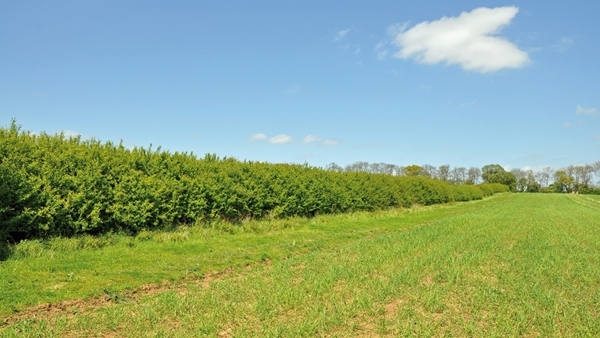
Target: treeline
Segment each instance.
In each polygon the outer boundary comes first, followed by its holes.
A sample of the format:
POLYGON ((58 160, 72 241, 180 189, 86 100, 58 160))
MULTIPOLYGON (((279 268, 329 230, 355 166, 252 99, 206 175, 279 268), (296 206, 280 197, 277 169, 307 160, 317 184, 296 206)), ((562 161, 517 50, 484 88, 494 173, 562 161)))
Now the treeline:
POLYGON ((199 158, 192 154, 140 148, 128 149, 121 144, 46 134, 36 135, 23 131, 14 121, 8 128, 0 128, 0 241, 17 241, 22 239, 83 234, 98 234, 114 231, 134 233, 144 229, 166 228, 182 224, 192 224, 223 220, 236 223, 246 219, 277 218, 358 211, 369 211, 393 207, 408 207, 415 204, 425 205, 477 199, 498 192, 508 191, 508 187, 498 184, 487 184, 476 186, 456 186, 426 177, 397 177, 389 175, 358 172, 334 172, 306 165, 274 164, 241 161, 209 155, 199 158))
POLYGON ((428 164, 403 166, 386 163, 371 163, 360 161, 343 167, 335 163, 331 163, 325 167, 326 170, 338 172, 362 172, 378 174, 386 174, 394 176, 415 176, 432 178, 454 184, 477 184, 482 182, 482 172, 480 168, 474 167, 467 168, 463 167, 452 167, 449 165, 443 165, 436 167, 428 164))
POLYGON ((574 192, 588 194, 600 194, 600 187, 593 181, 596 175, 600 175, 600 160, 593 164, 579 165, 572 165, 556 170, 550 167, 545 167, 538 171, 534 171, 530 169, 514 169, 507 171, 501 166, 497 164, 490 164, 481 168, 473 167, 468 168, 460 167, 451 168, 449 164, 437 167, 427 164, 421 165, 399 166, 395 164, 359 162, 342 167, 334 163, 325 166, 327 170, 337 172, 354 172, 377 173, 395 176, 412 176, 432 178, 454 184, 500 183, 509 186, 511 191, 520 192, 546 192, 569 193, 574 192))
POLYGON ((600 187, 593 183, 594 176, 600 174, 600 160, 593 164, 579 165, 571 165, 561 169, 555 170, 550 167, 544 167, 541 171, 535 172, 531 170, 515 169, 510 171, 515 177, 515 181, 514 190, 521 192, 550 192, 569 193, 574 192, 586 194, 600 194, 600 187))

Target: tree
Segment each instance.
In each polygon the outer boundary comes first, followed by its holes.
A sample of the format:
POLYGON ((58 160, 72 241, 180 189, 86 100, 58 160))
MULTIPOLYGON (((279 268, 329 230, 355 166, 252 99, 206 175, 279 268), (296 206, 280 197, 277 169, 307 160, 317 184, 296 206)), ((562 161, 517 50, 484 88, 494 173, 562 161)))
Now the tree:
POLYGON ((526 191, 528 182, 527 179, 527 172, 523 170, 516 168, 511 170, 511 173, 515 176, 516 184, 516 190, 520 192, 522 192, 526 191))
POLYGON ((514 173, 506 172, 503 167, 497 164, 490 164, 483 167, 481 176, 485 183, 498 183, 503 184, 509 186, 514 191, 516 184, 516 179, 514 173))
POLYGON ((429 177, 431 178, 435 177, 437 170, 434 166, 427 164, 425 164, 421 166, 421 176, 429 177))
POLYGON ((572 191, 572 186, 573 182, 572 178, 568 175, 567 171, 563 170, 558 170, 560 171, 556 171, 554 175, 555 181, 553 185, 556 192, 567 193, 572 191))
POLYGON ((407 176, 421 176, 422 170, 421 166, 417 165, 409 165, 404 168, 404 174, 407 176))
POLYGON ((481 176, 481 171, 479 168, 475 167, 470 167, 467 174, 468 178, 466 183, 469 184, 478 184, 481 176))
POLYGON ((540 192, 541 190, 541 185, 536 181, 536 177, 532 170, 528 170, 526 180, 527 178, 527 187, 526 191, 529 192, 540 192))
POLYGON ((345 169, 343 168, 334 162, 333 162, 329 164, 328 164, 325 169, 329 171, 340 172, 341 172, 345 169))
POLYGON ((453 183, 458 184, 464 184, 466 181, 467 176, 467 172, 466 168, 462 167, 457 167, 453 168, 450 174, 451 180, 453 183))
POLYGON ((450 165, 448 164, 439 166, 437 172, 437 178, 444 181, 448 181, 449 180, 450 170, 450 165))

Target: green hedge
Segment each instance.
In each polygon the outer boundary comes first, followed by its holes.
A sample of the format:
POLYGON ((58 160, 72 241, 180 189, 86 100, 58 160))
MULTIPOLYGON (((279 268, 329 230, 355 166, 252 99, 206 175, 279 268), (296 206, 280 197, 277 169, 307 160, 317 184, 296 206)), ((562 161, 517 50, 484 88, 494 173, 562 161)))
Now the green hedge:
POLYGON ((380 174, 333 172, 305 165, 246 162, 209 155, 201 159, 192 154, 168 152, 141 148, 127 149, 120 144, 45 134, 35 135, 23 131, 13 122, 9 128, 0 128, 0 240, 18 240, 28 238, 55 236, 70 236, 83 233, 94 234, 116 231, 135 233, 143 229, 154 229, 217 220, 237 222, 247 219, 273 217, 277 218, 358 211, 369 211, 392 207, 406 207, 416 204, 426 205, 476 199, 506 190, 504 186, 491 184, 476 186, 454 186, 441 181, 420 177, 397 177, 380 174))

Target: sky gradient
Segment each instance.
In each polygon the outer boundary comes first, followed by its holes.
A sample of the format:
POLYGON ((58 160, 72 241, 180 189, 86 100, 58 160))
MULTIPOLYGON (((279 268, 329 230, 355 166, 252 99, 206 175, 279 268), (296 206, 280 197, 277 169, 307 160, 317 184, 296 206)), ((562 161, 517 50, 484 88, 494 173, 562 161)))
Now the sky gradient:
POLYGON ((214 153, 243 160, 297 163, 324 166, 332 162, 344 166, 358 161, 391 163, 398 165, 425 164, 469 167, 497 163, 509 168, 537 169, 548 165, 557 169, 568 165, 589 164, 600 160, 600 19, 600 3, 589 1, 530 2, 470 1, 451 2, 429 1, 108 1, 5 1, 0 3, 0 124, 6 127, 14 117, 25 131, 76 134, 89 138, 124 143, 127 147, 152 145, 173 152, 214 153))

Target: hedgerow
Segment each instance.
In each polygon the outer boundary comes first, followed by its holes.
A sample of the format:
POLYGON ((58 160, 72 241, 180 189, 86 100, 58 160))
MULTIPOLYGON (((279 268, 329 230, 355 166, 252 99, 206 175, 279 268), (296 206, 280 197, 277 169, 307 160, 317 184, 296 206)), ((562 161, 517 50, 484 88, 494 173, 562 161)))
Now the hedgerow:
POLYGON ((207 155, 203 159, 191 154, 141 148, 127 149, 121 144, 105 143, 62 135, 34 134, 23 131, 14 121, 9 127, 0 129, 0 241, 113 232, 136 233, 140 231, 171 227, 181 224, 207 223, 216 220, 223 220, 235 223, 245 219, 278 218, 359 211, 369 211, 393 207, 408 207, 414 204, 426 205, 476 199, 506 190, 504 186, 491 184, 476 186, 454 186, 444 182, 422 177, 404 177, 356 172, 335 172, 305 165, 250 162, 207 155))

